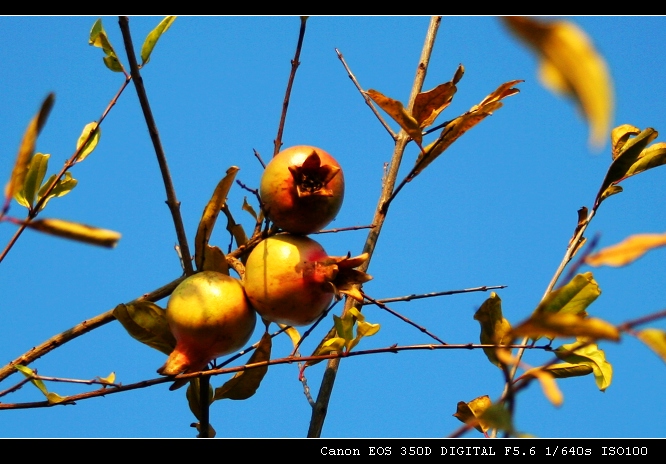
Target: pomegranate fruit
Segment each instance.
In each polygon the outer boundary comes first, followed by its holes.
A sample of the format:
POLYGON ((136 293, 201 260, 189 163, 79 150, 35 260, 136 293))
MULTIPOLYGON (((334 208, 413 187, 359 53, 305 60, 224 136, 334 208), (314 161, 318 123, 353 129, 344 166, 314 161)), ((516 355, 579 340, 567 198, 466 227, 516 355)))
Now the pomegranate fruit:
POLYGON ((242 285, 239 280, 218 272, 204 271, 193 275, 182 281, 173 292, 167 304, 166 317, 177 344, 164 365, 157 372, 164 375, 172 375, 203 370, 210 361, 220 356, 239 350, 248 341, 254 330, 256 323, 256 313, 249 304, 242 285))
POLYGON ((340 298, 340 294, 344 293, 362 300, 360 293, 354 286, 372 279, 369 275, 354 269, 367 259, 367 253, 356 258, 344 257, 329 257, 321 245, 316 241, 304 236, 288 234, 278 234, 262 241, 253 249, 247 259, 243 284, 250 303, 266 321, 295 326, 309 325, 318 319, 331 303, 334 297, 340 298))
POLYGON ((341 207, 344 195, 344 177, 339 164, 327 151, 311 146, 301 145, 288 148, 277 154, 267 165, 262 176, 260 186, 260 195, 265 213, 274 224, 285 231, 296 234, 308 234, 320 230, 334 219, 341 207))

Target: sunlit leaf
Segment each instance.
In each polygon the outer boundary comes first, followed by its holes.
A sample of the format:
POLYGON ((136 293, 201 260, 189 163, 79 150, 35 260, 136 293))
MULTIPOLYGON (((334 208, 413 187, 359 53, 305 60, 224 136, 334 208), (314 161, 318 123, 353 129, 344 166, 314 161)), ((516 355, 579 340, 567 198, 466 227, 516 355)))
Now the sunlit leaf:
POLYGON ((540 77, 543 85, 554 92, 564 94, 574 99, 588 122, 590 129, 590 142, 597 146, 602 146, 609 131, 613 116, 614 96, 613 86, 607 64, 583 30, 573 23, 568 21, 547 22, 523 16, 524 17, 503 17, 504 21, 517 36, 536 51, 541 60, 540 77))
POLYGON ((231 216, 229 216, 227 222, 226 228, 232 235, 238 246, 241 246, 247 243, 248 239, 246 234, 242 225, 235 222, 231 216))
POLYGON ((586 337, 592 339, 605 339, 619 342, 620 332, 614 325, 597 318, 584 318, 576 314, 564 313, 534 313, 531 318, 514 328, 512 332, 514 336, 526 336, 535 339, 545 336, 551 339, 558 337, 586 337))
POLYGON ((114 384, 116 377, 115 372, 111 372, 107 377, 96 377, 99 381, 106 385, 103 386, 105 386, 114 384))
POLYGON ((492 428, 507 432, 511 434, 514 433, 514 429, 512 421, 512 416, 502 403, 497 403, 491 405, 483 411, 479 419, 483 421, 488 428, 492 428))
MULTIPOLYGON (((334 339, 338 339, 339 340, 333 344, 340 344, 340 348, 344 348, 345 340, 342 338, 337 336, 337 332, 335 327, 332 327, 328 332, 322 339, 314 350, 311 356, 317 356, 321 354, 321 351, 325 351, 329 348, 324 349, 324 345, 330 346, 329 342, 334 339)), ((312 365, 318 364, 322 360, 314 360, 305 362, 305 367, 314 366, 312 365)), ((340 351, 336 349, 330 350, 330 349, 326 352, 329 353, 332 351, 340 351)))
POLYGON ((229 275, 229 269, 228 264, 226 260, 225 255, 219 247, 215 246, 206 245, 204 250, 203 271, 215 271, 224 274, 229 275))
MULTIPOLYGON (((201 382, 199 378, 190 379, 186 393, 186 397, 190 410, 197 419, 201 421, 202 413, 201 388, 201 382)), ((209 382, 208 395, 208 407, 214 400, 213 395, 214 395, 212 387, 209 382)))
POLYGON ((587 257, 585 263, 591 266, 612 266, 617 267, 624 266, 633 262, 641 257, 650 250, 666 245, 666 234, 637 234, 629 237, 617 244, 603 249, 596 253, 587 257))
POLYGON ((479 420, 484 411, 490 407, 493 404, 488 395, 484 395, 476 398, 468 403, 461 401, 457 403, 457 411, 452 415, 465 424, 475 424, 474 426, 480 433, 485 433, 490 427, 485 421, 479 420))
POLYGON ((117 305, 113 312, 114 317, 119 321, 130 335, 137 340, 147 345, 168 355, 172 352, 176 345, 176 341, 169 328, 165 311, 157 305, 151 302, 144 301, 134 303, 117 305))
POLYGON ((536 308, 535 313, 546 313, 550 314, 559 313, 586 316, 586 308, 602 293, 591 272, 586 273, 576 275, 570 282, 556 290, 550 292, 540 303, 536 308))
POLYGON ((255 221, 258 221, 258 216, 256 212, 252 206, 247 202, 247 197, 244 197, 242 208, 242 210, 246 211, 251 214, 255 221))
POLYGON ((515 94, 520 91, 512 86, 524 81, 520 80, 515 80, 500 85, 494 92, 489 95, 478 105, 473 106, 469 111, 449 122, 443 129, 439 137, 433 142, 424 148, 425 156, 424 153, 420 153, 416 161, 417 168, 413 171, 410 179, 414 178, 421 172, 462 135, 477 124, 502 106, 502 104, 499 100, 515 94))
POLYGON ((353 327, 355 322, 351 315, 347 314, 342 318, 336 315, 333 315, 334 323, 338 336, 343 338, 346 341, 350 341, 354 339, 353 331, 353 327))
MULTIPOLYGON (((41 203, 40 210, 44 209, 48 202, 55 197, 61 197, 69 193, 78 183, 78 181, 72 177, 71 173, 67 171, 51 190, 48 195, 41 203)), ((54 174, 47 179, 39 190, 38 195, 38 199, 40 202, 45 195, 56 178, 56 175, 54 174)))
POLYGON ((572 364, 584 364, 588 365, 593 369, 596 385, 601 391, 605 391, 611 383, 613 370, 611 364, 606 361, 605 354, 596 344, 587 344, 580 348, 581 344, 586 342, 580 342, 564 345, 554 351, 558 358, 572 364))
POLYGON ((142 66, 149 62, 151 54, 157 42, 163 33, 166 32, 176 18, 176 16, 166 16, 158 25, 158 26, 149 33, 144 42, 141 51, 142 66))
POLYGON ((34 371, 26 366, 20 365, 13 366, 27 378, 31 380, 29 381, 38 388, 46 398, 50 404, 56 404, 61 403, 67 401, 67 398, 59 395, 57 393, 49 392, 46 387, 43 381, 40 379, 35 378, 35 374, 34 371))
POLYGON ((48 392, 46 395, 47 401, 51 404, 57 404, 62 403, 67 401, 67 397, 63 397, 56 393, 52 392, 48 392))
POLYGON ((91 45, 102 49, 106 55, 103 60, 107 68, 115 72, 124 72, 124 68, 118 59, 114 49, 109 40, 106 32, 103 27, 101 17, 94 24, 90 32, 89 45, 91 45))
POLYGON ((366 337, 371 336, 377 333, 380 329, 380 324, 376 324, 370 323, 366 321, 357 321, 357 337, 366 337))
MULTIPOLYGON (((264 377, 268 370, 268 365, 246 370, 236 373, 233 377, 220 387, 215 390, 214 400, 229 398, 233 400, 244 400, 254 395, 264 377)), ((271 335, 265 332, 257 347, 250 358, 247 363, 249 365, 270 360, 272 341, 271 335)))
MULTIPOLYGON (((590 375, 593 371, 591 366, 587 364, 580 364, 560 363, 558 364, 553 364, 546 367, 545 370, 554 378, 566 378, 590 375)), ((534 370, 541 370, 541 368, 533 368, 525 371, 521 377, 532 376, 534 370)))
POLYGON ((205 248, 208 243, 216 221, 221 209, 226 202, 227 196, 239 168, 232 165, 227 171, 225 177, 220 180, 215 189, 211 198, 205 207, 199 224, 195 238, 195 263, 199 271, 204 269, 205 248))
MULTIPOLYGON (((313 352, 312 356, 321 356, 329 354, 333 352, 341 352, 345 346, 347 340, 341 337, 335 337, 328 339, 323 343, 313 352)), ((310 366, 314 364, 319 361, 308 361, 305 365, 310 366)))
POLYGON ((420 125, 404 107, 401 102, 385 96, 376 90, 371 89, 366 92, 369 97, 400 125, 403 130, 414 140, 420 145, 422 141, 422 133, 420 125))
POLYGON ((421 92, 416 96, 412 113, 413 117, 416 121, 421 129, 432 125, 440 113, 449 106, 453 97, 457 90, 456 84, 461 78, 464 71, 464 66, 460 65, 451 81, 441 84, 427 92, 421 92))
POLYGON ((634 126, 628 124, 624 124, 616 127, 611 132, 612 155, 612 159, 615 160, 620 154, 625 144, 629 139, 631 137, 640 134, 641 130, 634 126))
POLYGON ((563 401, 563 396, 554 379, 554 377, 550 372, 539 369, 530 370, 530 375, 536 378, 540 384, 545 397, 555 406, 558 407, 562 405, 563 401))
POLYGON ((37 138, 43 127, 53 106, 55 99, 55 95, 51 92, 43 102, 38 112, 28 125, 21 142, 16 160, 8 183, 5 189, 5 198, 8 200, 12 198, 16 192, 20 191, 23 187, 35 149, 37 138))
POLYGON ((293 344, 294 348, 296 348, 301 339, 301 337, 297 329, 293 328, 295 327, 288 326, 284 324, 278 324, 278 325, 281 329, 285 329, 285 332, 289 337, 293 344))
MULTIPOLYGON (((480 342, 483 344, 499 345, 511 343, 511 326, 508 320, 503 317, 500 298, 495 292, 491 292, 490 296, 475 313, 474 319, 479 321, 481 329, 480 336, 480 342)), ((489 361, 499 367, 503 366, 497 356, 497 348, 482 348, 489 361)))
POLYGON ((664 330, 653 328, 648 328, 637 332, 636 334, 639 339, 644 343, 660 357, 666 363, 666 333, 664 330))
POLYGON ((77 142, 77 146, 76 147, 77 151, 80 149, 79 155, 76 161, 77 163, 83 161, 96 147, 101 136, 101 129, 97 122, 91 122, 85 126, 77 142), (80 147, 84 145, 82 149, 80 147))
MULTIPOLYGON (((208 427, 208 436, 205 438, 215 438, 216 434, 216 432, 212 425, 209 422, 208 427)), ((201 433, 201 426, 199 422, 195 423, 191 423, 191 427, 196 428, 196 429, 199 433, 196 438, 202 438, 201 433)))
POLYGON ((120 233, 113 231, 94 227, 83 224, 57 219, 43 219, 36 220, 26 223, 27 227, 44 233, 85 243, 111 248, 115 247, 121 237, 120 233))
POLYGON ((22 189, 15 192, 14 197, 18 203, 32 210, 34 205, 37 193, 48 168, 49 154, 35 153, 31 159, 28 171, 26 175, 22 189))

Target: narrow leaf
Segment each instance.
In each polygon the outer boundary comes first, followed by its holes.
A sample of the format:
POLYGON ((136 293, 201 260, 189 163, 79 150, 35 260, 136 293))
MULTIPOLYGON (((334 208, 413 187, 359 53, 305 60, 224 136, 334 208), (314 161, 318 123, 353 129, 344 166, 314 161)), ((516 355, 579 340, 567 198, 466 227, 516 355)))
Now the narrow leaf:
POLYGON ((376 90, 371 89, 366 92, 369 97, 400 125, 403 130, 414 140, 420 145, 422 141, 422 133, 420 125, 408 111, 406 110, 401 102, 385 96, 376 90))
POLYGON ((584 318, 576 314, 564 313, 535 313, 532 317, 513 329, 512 333, 514 337, 525 336, 535 339, 545 336, 551 339, 558 337, 586 337, 592 339, 605 339, 615 341, 619 341, 620 337, 620 332, 615 326, 607 322, 597 318, 584 318))
POLYGON ((641 257, 650 250, 666 245, 666 234, 637 234, 629 237, 617 244, 603 249, 596 253, 587 257, 585 263, 591 266, 610 266, 619 267, 624 266, 633 262, 641 257))
MULTIPOLYGON (((579 364, 562 363, 558 364, 552 364, 544 369, 554 378, 565 378, 583 376, 591 374, 593 371, 592 367, 586 364, 579 364)), ((542 370, 542 368, 534 368, 526 371, 521 377, 532 376, 534 370, 542 370)))
POLYGON ((233 166, 228 169, 224 178, 220 180, 214 191, 212 196, 204 209, 197 231, 195 238, 195 263, 198 270, 203 270, 204 266, 205 248, 208 243, 221 208, 226 203, 226 199, 235 177, 240 168, 233 166))
POLYGON ((142 301, 131 304, 120 304, 114 308, 113 313, 114 317, 119 321, 130 335, 137 340, 151 347, 168 355, 172 352, 176 345, 176 341, 170 330, 166 317, 165 311, 157 305, 151 302, 146 301, 142 301))
POLYGON ((300 342, 301 337, 297 329, 293 328, 295 327, 288 326, 284 324, 278 324, 278 325, 281 329, 285 329, 285 332, 289 337, 295 349, 297 347, 299 342, 300 342))
POLYGON ((544 395, 554 406, 558 407, 562 405, 563 401, 563 396, 556 383, 553 376, 547 371, 539 369, 531 370, 531 375, 537 378, 542 388, 544 395))
POLYGON ((648 328, 637 332, 636 334, 639 339, 644 343, 660 357, 666 363, 666 333, 664 330, 653 328, 648 328))
POLYGON ((76 161, 77 163, 83 161, 96 147, 99 141, 101 134, 101 129, 97 122, 91 122, 85 126, 77 142, 76 150, 80 152, 76 161), (81 146, 85 143, 85 144, 81 150, 81 146))
MULTIPOLYGON (((72 177, 71 173, 67 171, 64 176, 57 182, 55 186, 50 192, 46 198, 41 204, 40 210, 44 209, 51 198, 64 196, 70 192, 78 183, 78 181, 72 177)), ((51 185, 56 179, 56 175, 54 174, 43 184, 38 193, 38 200, 41 200, 49 189, 51 185)))
POLYGON ((556 290, 550 292, 541 302, 536 309, 535 313, 544 313, 553 314, 557 313, 570 314, 585 316, 587 307, 602 293, 597 283, 594 279, 592 273, 588 272, 576 275, 570 282, 556 290))
POLYGON ((42 219, 29 222, 25 225, 30 228, 44 233, 85 243, 111 248, 115 247, 121 237, 120 233, 113 231, 94 227, 78 223, 57 219, 42 219))
POLYGON ((588 344, 580 348, 581 344, 580 341, 572 344, 564 345, 554 351, 558 358, 572 364, 585 364, 590 366, 593 370, 596 384, 599 389, 603 391, 610 386, 612 379, 612 365, 606 361, 604 352, 598 348, 597 344, 588 344))
POLYGON ((144 42, 141 51, 142 66, 149 62, 151 54, 157 42, 163 33, 166 32, 176 18, 176 16, 166 16, 158 25, 158 26, 149 33, 144 42))
POLYGON ((256 212, 252 206, 247 202, 247 197, 244 197, 242 208, 242 210, 246 211, 251 214, 255 221, 258 221, 258 216, 256 212))
POLYGON ((50 404, 56 404, 61 403, 67 401, 67 398, 59 395, 57 393, 49 392, 46 387, 43 381, 40 379, 35 378, 35 374, 34 371, 26 366, 20 365, 13 366, 27 378, 31 380, 29 381, 38 388, 47 399, 50 404))
POLYGON ((480 420, 480 418, 484 412, 486 410, 493 404, 488 395, 483 395, 467 403, 461 401, 457 403, 457 411, 452 415, 465 424, 475 424, 473 425, 480 433, 484 433, 491 427, 484 421, 480 420))
POLYGON ((593 145, 602 146, 609 131, 613 115, 614 95, 613 86, 607 64, 584 31, 572 22, 566 21, 546 22, 526 17, 504 17, 505 24, 524 42, 535 50, 541 60, 540 77, 543 85, 552 91, 569 96, 578 104, 590 127, 589 140, 593 145))
POLYGON ((467 112, 451 121, 444 127, 439 137, 433 142, 424 148, 424 152, 420 153, 416 161, 416 166, 410 178, 411 180, 419 174, 454 142, 466 132, 502 106, 501 99, 515 94, 520 91, 512 86, 524 81, 520 80, 514 80, 501 85, 492 93, 485 98, 480 104, 473 107, 467 112))
POLYGON ((22 189, 16 192, 14 196, 18 203, 32 210, 34 205, 37 193, 48 168, 49 154, 35 153, 31 159, 29 167, 22 189))
MULTIPOLYGON (((480 340, 481 344, 494 344, 499 345, 511 343, 511 326, 508 320, 503 317, 500 298, 495 292, 491 292, 490 296, 475 313, 474 319, 478 321, 481 327, 480 340)), ((491 363, 501 368, 502 364, 498 358, 496 348, 483 348, 484 353, 491 363)))
MULTIPOLYGON (((233 400, 244 400, 254 395, 264 377, 268 370, 268 365, 260 367, 246 370, 237 373, 223 385, 215 390, 214 400, 229 398, 233 400)), ((265 332, 257 347, 250 358, 247 364, 249 365, 270 360, 272 341, 271 335, 265 332)))
POLYGON ((17 191, 23 188, 24 183, 35 148, 37 138, 43 127, 53 106, 55 99, 55 95, 51 92, 43 102, 36 116, 30 121, 22 139, 14 166, 8 183, 5 190, 5 194, 6 200, 11 199, 17 191))

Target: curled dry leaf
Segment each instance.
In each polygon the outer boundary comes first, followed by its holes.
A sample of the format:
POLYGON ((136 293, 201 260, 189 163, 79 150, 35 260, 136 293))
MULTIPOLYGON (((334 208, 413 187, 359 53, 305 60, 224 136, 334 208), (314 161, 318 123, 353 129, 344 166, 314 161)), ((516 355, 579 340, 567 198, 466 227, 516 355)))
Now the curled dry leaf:
POLYGON ((666 234, 637 234, 629 237, 617 244, 603 249, 596 253, 587 257, 585 263, 591 266, 610 266, 619 267, 624 266, 633 262, 641 257, 650 250, 666 245, 666 234))

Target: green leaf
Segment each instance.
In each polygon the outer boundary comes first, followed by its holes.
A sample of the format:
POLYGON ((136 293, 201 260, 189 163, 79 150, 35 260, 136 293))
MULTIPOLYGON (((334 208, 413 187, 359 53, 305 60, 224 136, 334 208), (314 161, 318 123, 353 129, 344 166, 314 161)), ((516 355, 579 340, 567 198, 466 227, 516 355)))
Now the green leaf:
POLYGON ((385 96, 376 90, 370 89, 366 93, 383 110, 396 121, 407 134, 420 145, 422 141, 422 132, 418 122, 414 118, 404 107, 401 102, 385 96))
MULTIPOLYGON (((491 292, 490 296, 475 313, 474 319, 479 321, 481 327, 480 340, 481 344, 495 344, 499 345, 511 343, 511 326, 508 320, 503 317, 501 306, 501 299, 495 292, 491 292)), ((491 363, 501 368, 502 364, 497 357, 497 348, 483 348, 484 353, 491 363)))
MULTIPOLYGON (((215 389, 214 399, 216 400, 228 398, 234 400, 244 400, 249 398, 255 394, 268 370, 268 365, 251 369, 239 372, 219 388, 215 389)), ((266 332, 265 332, 257 347, 248 361, 247 365, 250 365, 261 362, 269 361, 272 347, 272 337, 266 332)))
POLYGON ((44 233, 85 243, 111 248, 115 247, 121 236, 118 232, 94 227, 83 224, 57 219, 42 219, 26 223, 27 227, 44 233))
POLYGON ((20 191, 23 187, 35 149, 37 138, 43 127, 53 106, 55 99, 55 95, 51 92, 43 102, 36 116, 30 121, 22 139, 14 166, 8 183, 5 189, 5 197, 8 201, 14 196, 15 192, 20 191))
POLYGON ((652 328, 648 328, 637 332, 636 334, 639 339, 644 343, 660 357, 666 363, 666 333, 664 330, 652 328))
MULTIPOLYGON (((188 387, 186 391, 186 397, 188 401, 188 405, 191 411, 195 417, 199 420, 201 420, 202 414, 202 404, 200 394, 201 389, 200 386, 200 378, 195 378, 190 381, 188 387)), ((213 396, 213 389, 209 382, 208 397, 208 406, 214 401, 213 396)))
POLYGON ((574 343, 561 346, 554 351, 557 357, 571 364, 583 364, 588 365, 592 368, 597 386, 601 391, 605 391, 611 383, 613 371, 611 363, 607 362, 603 351, 599 349, 596 344, 588 344, 580 348, 581 344, 586 342, 579 341, 574 343))
POLYGON ((205 248, 208 243, 217 219, 222 207, 226 202, 227 196, 239 168, 234 165, 227 170, 224 178, 220 180, 215 189, 211 198, 205 207, 199 224, 195 238, 195 263, 198 270, 204 270, 205 248))
POLYGON ((163 33, 166 32, 171 25, 175 20, 177 16, 167 16, 159 23, 157 27, 150 32, 146 38, 143 44, 141 51, 142 66, 149 62, 151 54, 157 42, 163 33))
POLYGON ((169 328, 165 311, 157 305, 151 302, 144 301, 127 304, 120 304, 114 308, 113 313, 114 317, 122 324, 125 329, 132 337, 145 344, 168 355, 172 352, 176 345, 176 341, 169 328))
POLYGON ((107 68, 115 72, 124 72, 124 68, 118 59, 114 49, 109 40, 106 32, 103 27, 101 17, 94 24, 91 30, 88 44, 102 49, 106 55, 103 60, 107 68))
POLYGON ((38 189, 40 187, 48 167, 49 154, 36 153, 31 159, 28 171, 24 181, 23 188, 15 193, 14 197, 18 203, 32 211, 34 205, 38 189))
POLYGON ((91 122, 85 126, 77 142, 76 148, 79 153, 76 163, 83 161, 96 147, 99 141, 101 134, 101 129, 97 122, 91 122), (85 146, 81 150, 81 146, 85 143, 85 146), (90 135, 92 130, 92 136, 90 135))
MULTIPOLYGON (((43 210, 51 198, 64 196, 70 192, 78 183, 78 181, 72 177, 71 172, 66 171, 64 177, 59 180, 43 202, 41 203, 40 211, 43 210)), ((56 178, 55 173, 47 179, 39 190, 38 194, 38 198, 40 201, 56 178)))
POLYGON ((342 338, 346 341, 350 341, 354 339, 353 331, 353 327, 355 322, 353 318, 349 312, 342 318, 336 315, 333 315, 334 323, 338 336, 342 338))
POLYGON ((558 289, 550 292, 540 303, 534 312, 535 314, 539 313, 556 314, 554 313, 573 314, 583 316, 587 315, 586 308, 602 293, 591 272, 576 275, 570 282, 558 289))

